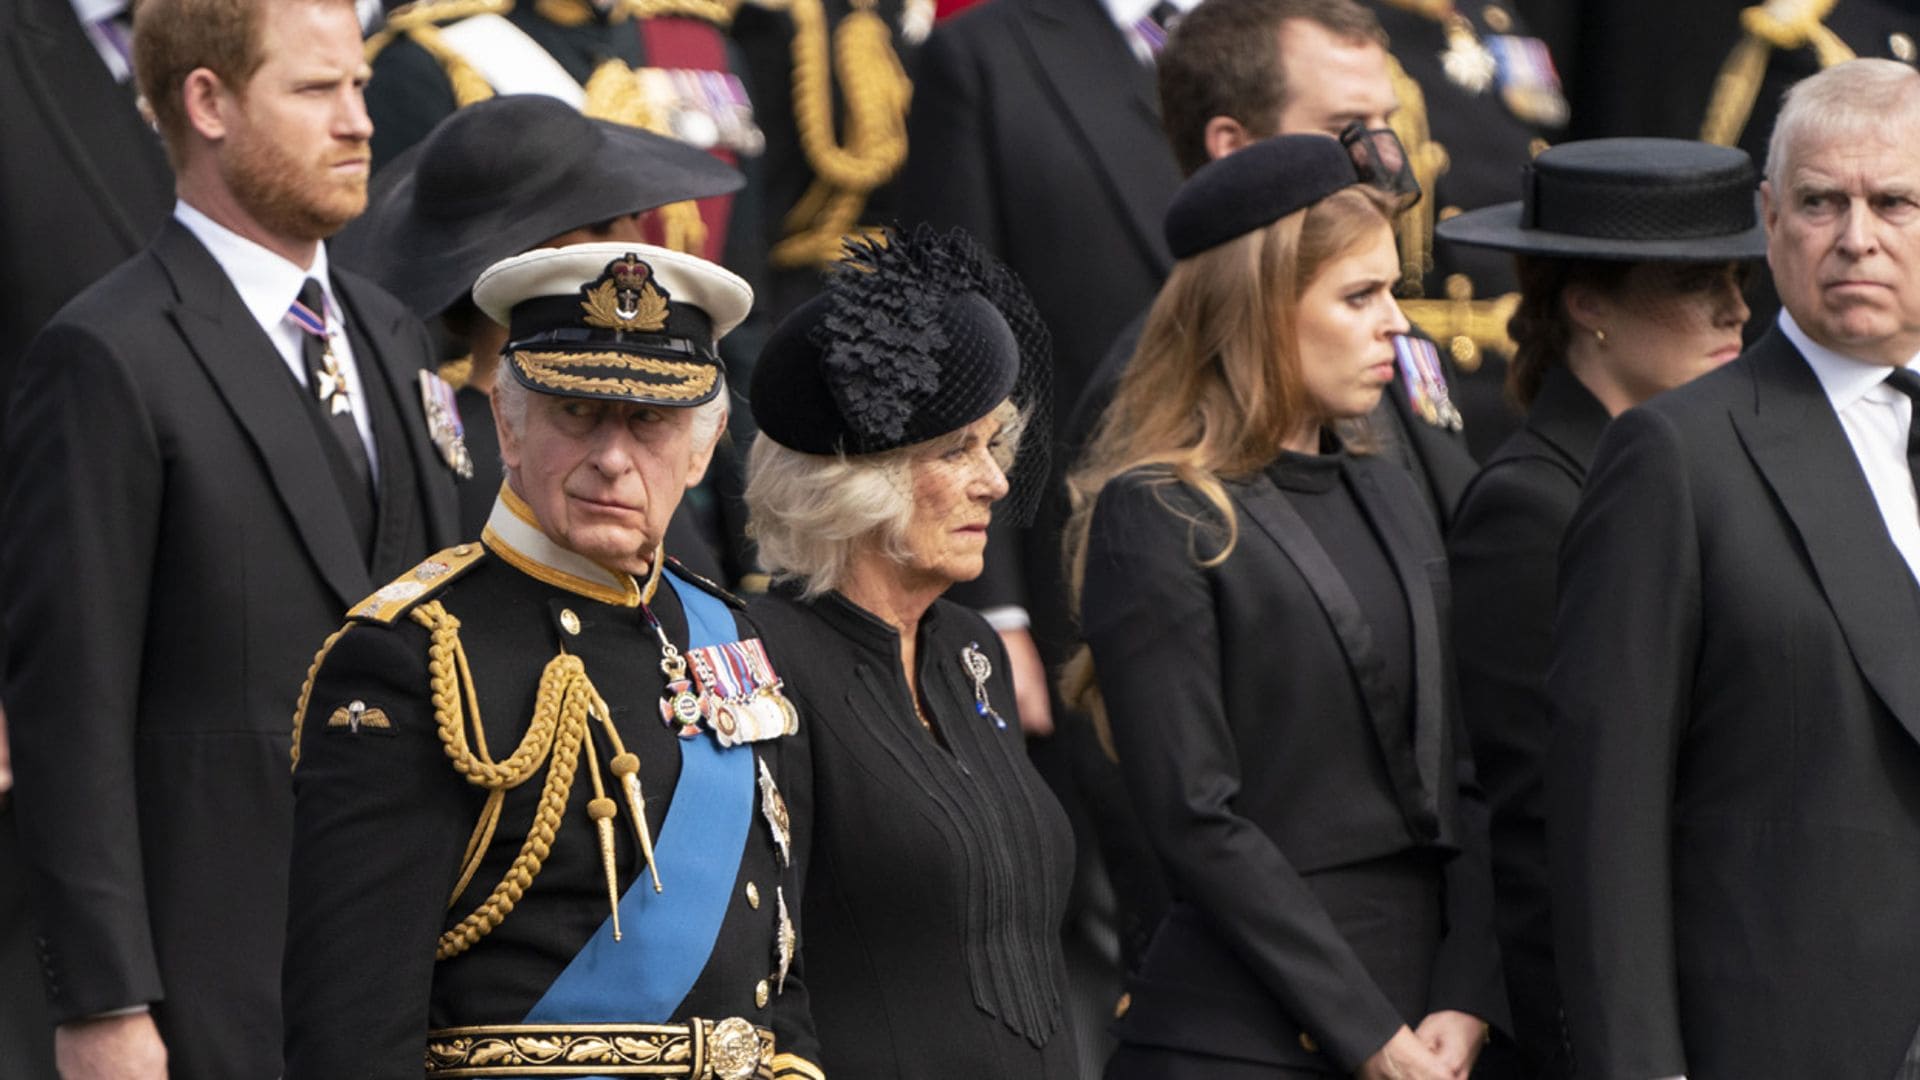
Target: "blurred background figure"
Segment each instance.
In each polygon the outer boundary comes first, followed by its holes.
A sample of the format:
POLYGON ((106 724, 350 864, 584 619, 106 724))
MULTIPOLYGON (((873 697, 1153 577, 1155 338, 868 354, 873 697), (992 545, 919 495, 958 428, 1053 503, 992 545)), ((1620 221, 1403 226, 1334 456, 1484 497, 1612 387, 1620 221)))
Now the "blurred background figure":
POLYGON ((1006 655, 986 621, 940 594, 981 572, 989 527, 1030 512, 1048 474, 1044 438, 1022 445, 1024 430, 1044 431, 1051 369, 1045 329, 1020 283, 958 231, 943 235, 924 227, 854 251, 821 294, 781 323, 756 371, 752 400, 761 434, 752 454, 748 490, 754 535, 777 584, 751 608, 812 726, 813 806, 802 929, 811 998, 827 1076, 850 1080, 1020 1078, 1064 1080, 1081 1076, 1060 934, 1073 868, 1072 833, 1058 804, 1028 760, 1006 655))
POLYGON ((1363 1077, 1463 1078, 1506 1006, 1494 936, 1485 818, 1458 716, 1447 637, 1445 566, 1437 528, 1404 470, 1352 447, 1394 373, 1397 337, 1409 328, 1390 292, 1400 275, 1391 217, 1400 200, 1366 182, 1346 144, 1322 135, 1286 135, 1255 144, 1199 169, 1174 198, 1165 230, 1177 262, 1107 417, 1072 482, 1076 510, 1068 535, 1087 650, 1066 676, 1071 697, 1103 711, 1122 772, 1174 899, 1130 985, 1108 1078, 1274 1078, 1356 1072, 1363 1077))
POLYGON ((1558 552, 1602 432, 1611 417, 1738 356, 1747 311, 1740 285, 1766 246, 1756 207, 1757 172, 1745 152, 1696 142, 1660 139, 1611 139, 1563 144, 1541 154, 1530 168, 1522 199, 1452 217, 1437 229, 1449 242, 1515 253, 1522 298, 1510 330, 1518 348, 1508 372, 1509 393, 1527 412, 1525 424, 1496 451, 1468 489, 1448 538, 1454 593, 1454 634, 1463 709, 1492 814, 1491 832, 1501 944, 1522 1058, 1510 1064, 1516 1076, 1563 1079, 1572 1075, 1553 962, 1543 773, 1552 718, 1545 687, 1552 646, 1558 552))

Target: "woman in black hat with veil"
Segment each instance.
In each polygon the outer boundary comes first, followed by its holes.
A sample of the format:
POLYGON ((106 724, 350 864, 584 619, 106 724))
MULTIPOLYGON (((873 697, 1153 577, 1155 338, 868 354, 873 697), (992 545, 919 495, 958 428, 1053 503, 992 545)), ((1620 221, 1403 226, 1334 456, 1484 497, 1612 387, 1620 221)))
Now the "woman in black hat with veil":
POLYGON ((836 1080, 1077 1080, 1077 1047, 1065 1006, 1066 978, 1059 934, 1074 860, 1065 814, 1026 757, 1006 656, 995 632, 977 613, 940 598, 949 586, 981 574, 988 525, 1030 514, 1047 472, 1044 438, 1020 439, 1022 430, 1045 432, 1050 355, 1045 329, 1021 285, 959 232, 921 230, 851 247, 821 293, 777 327, 754 367, 750 401, 760 435, 751 453, 746 495, 752 534, 776 585, 751 607, 810 729, 815 762, 811 813, 797 816, 796 854, 809 868, 799 935, 825 1072, 836 1080))
POLYGON ((1509 328, 1518 348, 1508 373, 1508 395, 1528 413, 1524 425, 1491 456, 1464 494, 1448 539, 1455 594, 1455 638, 1463 703, 1491 810, 1498 927, 1512 997, 1524 1076, 1566 1077, 1571 1069, 1560 1028, 1548 895, 1543 771, 1551 723, 1545 687, 1555 613, 1557 552, 1600 436, 1612 416, 1738 356, 1748 312, 1740 292, 1751 263, 1765 254, 1765 237, 1756 212, 1756 172, 1746 152, 1687 140, 1607 139, 1563 144, 1543 152, 1529 168, 1522 200, 1469 212, 1438 225, 1437 234, 1451 242, 1515 251, 1523 298, 1509 328))
POLYGON ((1270 1080, 1327 1075, 1459 1080, 1506 1009, 1493 937, 1483 813, 1460 736, 1446 635, 1446 575, 1438 530, 1409 473, 1368 452, 1360 427, 1401 365, 1420 364, 1390 290, 1400 272, 1390 219, 1400 202, 1375 185, 1405 159, 1387 132, 1345 138, 1295 134, 1268 139, 1204 166, 1174 196, 1165 229, 1177 262, 1150 313, 1140 345, 1085 457, 1071 477, 1070 563, 1087 650, 1069 671, 1067 697, 1102 712, 1126 783, 1174 898, 1133 978, 1108 1080, 1270 1080))

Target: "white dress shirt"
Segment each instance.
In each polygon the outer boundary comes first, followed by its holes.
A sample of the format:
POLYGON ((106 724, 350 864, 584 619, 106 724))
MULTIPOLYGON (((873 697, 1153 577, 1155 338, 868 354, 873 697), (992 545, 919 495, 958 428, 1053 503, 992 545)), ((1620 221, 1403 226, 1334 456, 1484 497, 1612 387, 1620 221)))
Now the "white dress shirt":
MULTIPOLYGON (((1824 389, 1854 450, 1893 542, 1916 580, 1920 582, 1920 501, 1916 500, 1915 482, 1907 455, 1908 433, 1913 420, 1913 402, 1907 395, 1885 384, 1890 367, 1855 359, 1815 343, 1784 308, 1778 318, 1782 331, 1806 359, 1824 389)), ((1905 363, 1906 368, 1920 374, 1920 354, 1905 363)))
POLYGON ((333 295, 325 244, 318 244, 312 267, 304 269, 268 249, 224 227, 184 201, 177 201, 174 215, 209 251, 235 288, 246 308, 270 339, 297 383, 310 395, 312 391, 303 353, 304 331, 288 318, 292 306, 309 276, 320 282, 326 305, 326 318, 330 347, 346 381, 355 425, 367 454, 372 477, 379 478, 379 462, 365 393, 345 328, 344 312, 333 295))

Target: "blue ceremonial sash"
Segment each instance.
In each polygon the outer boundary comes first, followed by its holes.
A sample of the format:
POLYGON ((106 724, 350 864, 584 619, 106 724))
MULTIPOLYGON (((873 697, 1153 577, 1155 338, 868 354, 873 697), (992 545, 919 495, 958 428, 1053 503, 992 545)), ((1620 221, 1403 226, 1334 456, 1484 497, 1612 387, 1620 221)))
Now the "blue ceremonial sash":
MULTIPOLYGON (((707 964, 730 902, 752 819, 756 777, 753 750, 745 746, 722 749, 709 733, 679 739, 681 769, 669 810, 654 847, 665 891, 654 893, 651 875, 641 872, 619 901, 622 941, 614 942, 610 916, 526 1016, 527 1023, 668 1023, 707 964)), ((670 569, 664 575, 686 611, 692 649, 735 641, 739 636, 726 604, 701 589, 680 581, 670 569)))

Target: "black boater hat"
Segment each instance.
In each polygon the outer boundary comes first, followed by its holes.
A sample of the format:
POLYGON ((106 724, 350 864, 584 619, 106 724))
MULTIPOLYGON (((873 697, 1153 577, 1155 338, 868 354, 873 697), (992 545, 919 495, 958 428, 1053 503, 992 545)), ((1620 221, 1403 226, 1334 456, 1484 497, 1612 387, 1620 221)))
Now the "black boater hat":
POLYGON ((1537 256, 1622 261, 1711 261, 1756 259, 1765 255, 1766 239, 1757 210, 1757 173, 1745 151, 1688 140, 1656 138, 1609 138, 1566 143, 1544 151, 1522 170, 1522 200, 1473 210, 1437 224, 1436 234, 1447 241, 1537 256))
POLYGON ((395 158, 372 179, 368 210, 328 245, 342 264, 368 274, 422 318, 436 317, 464 297, 486 267, 566 232, 669 203, 730 193, 745 183, 738 171, 691 145, 623 124, 587 118, 563 102, 542 94, 498 96, 461 109, 446 118, 421 142, 395 158))
POLYGON ((523 385, 539 393, 680 407, 699 405, 717 396, 722 365, 715 343, 744 319, 752 302, 752 291, 740 277, 701 258, 663 248, 625 243, 591 243, 531 251, 496 263, 480 274, 473 290, 476 305, 490 318, 510 329, 502 365, 523 385))
POLYGON ((1012 488, 1005 511, 1016 520, 1029 516, 1044 486, 1050 427, 1050 336, 1021 283, 959 230, 943 234, 923 225, 910 232, 849 244, 846 257, 831 270, 824 291, 789 314, 770 336, 755 365, 750 394, 752 414, 761 434, 792 450, 813 454, 873 454, 922 442, 966 427, 1010 398, 1023 413, 1027 432, 1009 477, 1012 488))

